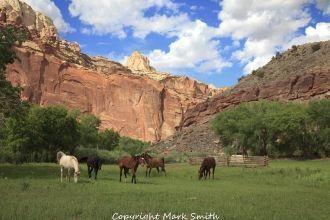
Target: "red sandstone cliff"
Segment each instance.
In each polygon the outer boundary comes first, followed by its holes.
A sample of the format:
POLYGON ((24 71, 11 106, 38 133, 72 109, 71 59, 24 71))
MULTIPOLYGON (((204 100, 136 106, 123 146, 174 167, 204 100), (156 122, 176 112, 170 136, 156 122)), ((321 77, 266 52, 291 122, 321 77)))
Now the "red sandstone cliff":
POLYGON ((101 118, 103 128, 112 128, 123 135, 147 141, 153 141, 168 137, 175 132, 175 128, 182 123, 184 113, 190 108, 212 96, 217 91, 186 77, 176 77, 168 74, 156 72, 154 68, 150 67, 148 62, 141 54, 135 53, 132 62, 134 66, 136 62, 140 69, 128 69, 133 66, 126 67, 120 64, 101 57, 90 57, 81 53, 78 43, 71 43, 60 39, 54 26, 49 18, 33 10, 26 4, 17 0, 1 0, 0 5, 0 25, 6 25, 10 24, 27 27, 29 38, 21 47, 15 48, 18 59, 12 64, 7 67, 7 77, 13 84, 18 85, 23 89, 21 98, 33 103, 42 105, 63 104, 70 108, 78 108, 81 112, 95 114, 101 118))

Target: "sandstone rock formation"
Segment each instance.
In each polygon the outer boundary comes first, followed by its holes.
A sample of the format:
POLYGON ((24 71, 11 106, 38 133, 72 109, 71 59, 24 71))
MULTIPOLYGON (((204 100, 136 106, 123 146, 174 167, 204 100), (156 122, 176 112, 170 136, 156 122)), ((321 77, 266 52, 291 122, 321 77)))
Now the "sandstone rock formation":
POLYGON ((12 64, 7 67, 7 78, 14 84, 22 88, 22 99, 41 105, 63 104, 71 108, 76 108, 85 113, 91 113, 100 117, 102 121, 102 128, 112 128, 123 135, 147 141, 157 141, 171 135, 175 132, 175 128, 181 124, 185 112, 197 104, 208 99, 218 91, 210 88, 208 86, 186 77, 177 77, 166 74, 159 73, 150 67, 148 59, 136 53, 130 58, 132 62, 130 67, 136 67, 131 70, 120 64, 101 57, 90 57, 82 53, 78 44, 65 41, 60 39, 53 24, 49 18, 34 11, 26 3, 15 0, 1 0, 0 8, 7 8, 1 16, 0 25, 12 24, 25 26, 29 33, 29 39, 20 46, 15 48, 18 59, 12 64), (142 62, 137 62, 138 55, 142 62))
POLYGON ((148 58, 144 56, 138 51, 134 51, 130 57, 127 60, 126 66, 133 71, 150 72, 155 72, 155 68, 151 67, 148 58))
POLYGON ((171 150, 187 152, 191 151, 215 153, 221 151, 221 146, 218 138, 214 133, 212 129, 212 121, 217 113, 244 102, 256 101, 262 99, 286 101, 305 101, 313 99, 326 98, 330 98, 330 41, 302 45, 300 46, 294 46, 289 50, 272 59, 268 64, 242 79, 237 85, 221 94, 215 96, 203 102, 190 109, 184 114, 184 118, 176 133, 172 136, 156 144, 155 149, 162 152, 171 150))

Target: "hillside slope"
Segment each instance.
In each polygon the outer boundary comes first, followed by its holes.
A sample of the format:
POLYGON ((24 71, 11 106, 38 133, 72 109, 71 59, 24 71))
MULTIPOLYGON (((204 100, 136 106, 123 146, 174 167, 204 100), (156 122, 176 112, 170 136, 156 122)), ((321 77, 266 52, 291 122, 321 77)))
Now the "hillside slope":
POLYGON ((223 93, 215 96, 202 103, 197 104, 194 108, 190 109, 184 114, 184 118, 181 125, 177 127, 177 132, 172 136, 160 142, 155 145, 155 150, 162 151, 186 151, 219 152, 221 149, 218 138, 211 129, 211 122, 217 113, 243 102, 256 101, 262 99, 288 101, 304 101, 321 98, 330 98, 330 41, 325 42, 316 42, 293 47, 287 51, 274 57, 268 64, 262 67, 240 80, 237 85, 223 93))

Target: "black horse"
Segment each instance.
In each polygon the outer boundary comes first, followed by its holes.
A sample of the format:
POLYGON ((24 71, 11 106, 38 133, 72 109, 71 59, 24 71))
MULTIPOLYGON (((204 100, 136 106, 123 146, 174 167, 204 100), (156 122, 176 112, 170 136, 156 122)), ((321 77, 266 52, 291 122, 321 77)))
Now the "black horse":
POLYGON ((79 162, 84 161, 88 162, 87 163, 88 174, 89 178, 91 178, 93 170, 94 170, 95 176, 95 181, 97 178, 97 174, 99 170, 101 170, 102 163, 101 159, 97 156, 90 156, 88 157, 84 157, 79 159, 79 162))

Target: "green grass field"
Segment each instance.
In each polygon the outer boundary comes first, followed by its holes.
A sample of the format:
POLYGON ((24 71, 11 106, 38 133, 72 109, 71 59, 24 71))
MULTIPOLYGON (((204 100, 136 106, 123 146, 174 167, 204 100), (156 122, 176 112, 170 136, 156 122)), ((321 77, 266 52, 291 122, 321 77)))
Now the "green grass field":
POLYGON ((330 219, 330 160, 296 161, 288 160, 270 161, 270 166, 266 168, 237 168, 217 167, 215 180, 197 181, 197 167, 186 164, 173 164, 167 165, 168 176, 159 175, 154 171, 151 178, 145 178, 145 169, 140 167, 137 176, 138 184, 124 183, 119 183, 119 176, 118 167, 113 165, 103 166, 97 181, 88 179, 85 164, 80 165, 82 174, 78 184, 71 182, 59 183, 59 167, 55 164, 31 164, 17 165, 0 164, 0 219, 110 219, 114 213, 126 214, 157 213, 162 217, 164 213, 180 214, 185 213, 189 218, 191 213, 197 213, 202 215, 215 212, 220 219, 298 219, 330 219))

